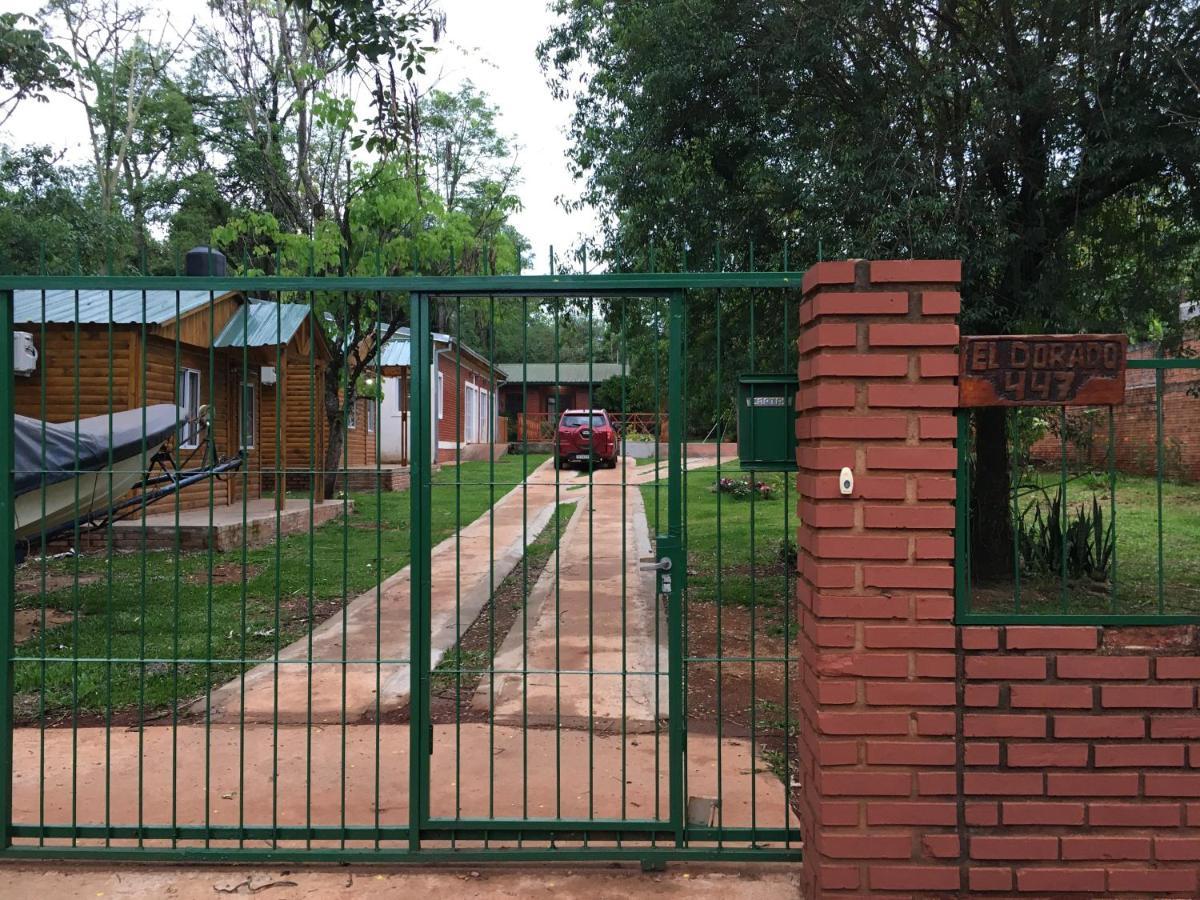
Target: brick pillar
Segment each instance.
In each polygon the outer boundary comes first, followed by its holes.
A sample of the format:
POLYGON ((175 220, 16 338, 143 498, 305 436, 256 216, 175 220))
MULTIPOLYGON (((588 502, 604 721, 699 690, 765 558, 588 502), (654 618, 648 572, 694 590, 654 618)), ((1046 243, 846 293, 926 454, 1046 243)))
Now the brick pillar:
POLYGON ((801 810, 808 896, 879 893, 908 894, 965 889, 960 880, 956 753, 956 673, 953 589, 958 282, 959 261, 858 261, 818 263, 805 275, 800 312, 797 475, 799 568, 797 603, 799 617, 801 810), (852 469, 855 481, 850 497, 839 494, 838 473, 844 465, 852 469))

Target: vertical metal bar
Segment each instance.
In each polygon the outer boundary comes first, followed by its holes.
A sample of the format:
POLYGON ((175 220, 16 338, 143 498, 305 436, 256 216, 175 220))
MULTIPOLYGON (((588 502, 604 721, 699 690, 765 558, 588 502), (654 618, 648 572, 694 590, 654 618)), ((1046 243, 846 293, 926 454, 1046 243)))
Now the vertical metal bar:
MULTIPOLYGON (((791 767, 791 740, 792 724, 790 672, 791 665, 790 650, 791 639, 790 620, 792 605, 792 589, 790 557, 791 538, 790 505, 790 479, 785 473, 782 478, 784 514, 782 544, 784 565, 783 618, 783 734, 784 773, 782 821, 781 825, 786 831, 785 846, 791 847, 790 817, 791 767)), ((783 372, 795 372, 796 368, 792 361, 791 348, 791 291, 785 291, 783 301, 783 372)), ((783 252, 783 270, 787 271, 787 245, 785 241, 783 252)), ((796 427, 793 419, 791 427, 796 427)))
POLYGON ((3 477, 3 485, 0 489, 0 576, 3 580, 0 611, 0 849, 7 849, 12 843, 13 799, 13 721, 15 572, 14 515, 15 498, 14 493, 14 382, 12 348, 12 335, 14 311, 13 291, 2 291, 0 295, 0 473, 3 477))
MULTIPOLYGON (((461 783, 462 779, 461 764, 462 755, 461 736, 461 706, 463 657, 460 644, 463 634, 461 615, 461 540, 462 518, 461 493, 462 479, 461 467, 462 414, 456 415, 455 485, 455 608, 457 657, 455 666, 455 818, 461 818, 461 783)), ((457 296, 455 302, 456 390, 461 401, 463 390, 461 386, 462 306, 462 296, 457 296)))
POLYGON ((253 395, 247 388, 249 384, 249 355, 248 344, 249 304, 248 299, 241 309, 241 366, 238 385, 239 441, 244 456, 241 471, 241 541, 239 667, 239 773, 238 805, 239 847, 245 846, 246 731, 246 694, 248 607, 248 522, 250 447, 258 447, 254 435, 249 433, 248 426, 253 419, 248 404, 253 402, 253 395))
POLYGON ((1060 408, 1060 496, 1061 500, 1060 521, 1061 540, 1060 545, 1060 612, 1067 613, 1067 580, 1068 576, 1067 557, 1067 529, 1069 518, 1067 495, 1068 464, 1067 451, 1067 423, 1066 410, 1065 406, 1060 408))
MULTIPOLYGON (((171 801, 172 847, 177 846, 177 839, 174 834, 178 824, 178 732, 180 633, 180 599, 179 588, 181 579, 180 496, 177 490, 173 495, 174 527, 173 532, 172 636, 171 697, 171 801)), ((181 291, 175 290, 174 350, 174 373, 177 381, 181 366, 180 326, 181 314, 181 291)), ((178 398, 174 402, 175 429, 172 433, 172 444, 177 443, 180 424, 178 398)))
POLYGON ((1014 612, 1020 614, 1022 607, 1021 584, 1021 566, 1019 537, 1020 531, 1020 515, 1018 492, 1018 484, 1015 478, 1016 472, 1016 460, 1022 449, 1017 444, 1016 436, 1017 430, 1012 426, 1017 412, 1010 410, 1002 410, 1001 414, 1005 416, 1007 438, 1010 448, 1008 455, 1008 468, 1012 521, 1013 582, 1014 586, 1014 612))
MULTIPOLYGON (((561 558, 561 528, 558 510, 561 499, 561 468, 557 435, 557 422, 554 422, 553 441, 551 448, 555 479, 555 548, 554 582, 555 624, 554 634, 555 682, 555 816, 562 819, 562 757, 561 712, 561 558)), ((554 367, 555 413, 561 416, 560 358, 561 354, 560 331, 561 298, 556 298, 554 302, 554 367)), ((522 361, 522 372, 526 373, 527 361, 522 361)), ((553 250, 551 246, 551 270, 553 271, 553 250)), ((522 415, 528 413, 522 402, 522 415)))
MULTIPOLYGON (((716 495, 715 601, 716 605, 715 653, 716 663, 716 776, 718 847, 724 846, 723 762, 724 724, 723 689, 723 579, 722 538, 722 491, 718 488, 716 495)), ((718 288, 716 292, 715 319, 715 390, 714 407, 717 419, 716 475, 718 486, 722 477, 722 444, 724 433, 722 411, 724 396, 722 388, 722 291, 718 288)))
MULTIPOLYGON (((75 831, 78 822, 78 738, 79 716, 78 704, 79 682, 79 645, 78 624, 80 617, 79 582, 79 554, 75 553, 73 560, 71 647, 72 651, 72 664, 71 769, 71 819, 72 831, 71 846, 77 846, 75 831)), ((80 467, 80 355, 79 290, 74 290, 73 342, 74 358, 74 389, 73 470, 78 471, 80 467)), ((75 523, 72 530, 73 548, 78 549, 80 542, 79 514, 80 508, 80 479, 74 478, 73 516, 75 523)), ((145 413, 143 412, 142 446, 145 453, 145 413)), ((139 802, 142 788, 139 783, 139 802)), ((143 604, 145 590, 143 580, 143 604)), ((138 766, 142 765, 141 754, 138 766)))
MULTIPOLYGON (((662 401, 660 349, 664 333, 660 297, 655 297, 653 310, 655 411, 657 416, 654 451, 655 467, 653 484, 654 506, 654 534, 655 555, 661 558, 663 549, 660 545, 661 530, 660 509, 661 481, 660 454, 662 437, 661 420, 662 401)), ((656 820, 661 818, 661 730, 658 712, 661 708, 661 677, 659 655, 655 653, 654 699, 655 716, 654 735, 654 767, 655 775, 654 798, 654 816, 656 820)), ((655 596, 654 633, 654 644, 656 648, 661 646, 659 598, 656 592, 655 596)), ((668 407, 668 428, 674 420, 668 407)), ((668 709, 668 730, 670 726, 670 713, 668 709)), ((657 846, 657 839, 653 839, 652 846, 657 846)), ((668 688, 668 703, 671 695, 668 688)), ((671 782, 668 777, 668 791, 671 782)))
POLYGON ((595 779, 594 721, 595 701, 594 673, 595 669, 594 631, 595 623, 594 598, 594 474, 596 462, 595 455, 595 430, 592 412, 594 405, 594 298, 588 296, 588 412, 589 434, 588 457, 588 652, 588 819, 594 819, 595 779))
MULTIPOLYGON (((48 569, 47 550, 47 533, 44 522, 46 517, 47 461, 46 420, 46 367, 41 365, 39 377, 39 413, 41 421, 40 432, 41 445, 40 454, 40 512, 43 524, 40 530, 40 622, 39 645, 41 656, 39 686, 39 826, 45 827, 46 696, 46 682, 48 674, 46 629, 47 611, 46 593, 48 569)), ((39 348, 46 348, 46 290, 40 292, 41 310, 39 348)), ((39 834, 39 845, 45 845, 44 834, 39 834)), ((0 377, 4 377, 0 369, 0 377)))
MULTIPOLYGON (((112 532, 113 480, 114 450, 111 437, 113 428, 113 367, 113 295, 111 290, 108 295, 108 320, 106 329, 108 374, 107 379, 107 411, 109 435, 107 458, 107 465, 108 519, 105 530, 106 562, 105 655, 105 726, 104 823, 110 827, 112 823, 111 814, 112 711, 113 603, 113 553, 112 532)), ((111 846, 111 839, 106 835, 105 846, 111 846)))
MULTIPOLYGON (((211 795, 212 756, 211 751, 211 709, 213 674, 213 600, 214 540, 206 541, 207 547, 206 559, 207 565, 205 624, 206 656, 206 684, 204 734, 204 777, 203 800, 205 807, 205 847, 211 846, 211 816, 212 812, 211 795)), ((207 395, 210 405, 215 399, 215 293, 210 290, 208 298, 208 390, 207 395)), ((208 478, 208 535, 214 535, 215 478, 208 478)), ((198 440, 210 442, 205 454, 212 452, 211 460, 216 462, 217 456, 210 443, 215 439, 211 433, 204 435, 197 433, 198 440)), ((198 379, 196 388, 198 392, 201 386, 198 379)))
MULTIPOLYGON (((750 732, 750 807, 752 840, 757 841, 757 782, 755 771, 758 752, 757 729, 757 643, 758 622, 756 518, 758 489, 757 484, 758 472, 751 470, 750 475, 751 484, 749 518, 749 551, 750 601, 749 620, 750 642, 750 696, 749 700, 750 732)), ((751 288, 749 311, 749 364, 751 373, 757 373, 756 342, 756 292, 751 288)), ((751 243, 751 265, 753 268, 753 243, 751 243)))
POLYGON ((961 409, 957 415, 957 426, 956 445, 957 453, 955 519, 955 605, 956 617, 960 619, 971 613, 970 578, 966 555, 966 550, 970 540, 969 492, 970 472, 970 412, 961 409))
MULTIPOLYGON (((495 566, 496 549, 495 540, 495 507, 496 503, 495 486, 495 454, 489 454, 488 475, 489 494, 488 517, 489 537, 488 576, 489 617, 488 621, 489 683, 489 710, 488 733, 489 760, 488 793, 488 818, 495 818, 495 721, 496 649, 495 594, 496 589, 495 566)), ((489 360, 495 360, 496 305, 495 296, 491 295, 489 299, 489 360)), ((523 451, 527 451, 527 435, 524 440, 523 451)), ((489 844, 485 838, 485 847, 489 844)), ((527 369, 522 372, 527 375, 527 369)), ((492 373, 494 379, 494 367, 492 373)))
POLYGON ((431 329, 428 297, 414 293, 410 299, 410 336, 412 431, 410 502, 411 537, 410 566, 410 652, 412 672, 411 680, 409 755, 409 849, 415 851, 420 849, 420 831, 428 813, 428 704, 429 634, 427 615, 431 587, 430 566, 431 536, 430 528, 432 411, 431 402, 431 329))
POLYGON ((1156 492, 1157 514, 1157 581, 1158 611, 1160 615, 1165 613, 1164 570, 1165 572, 1164 543, 1163 492, 1164 466, 1164 427, 1163 414, 1164 370, 1156 367, 1155 373, 1156 437, 1156 492))
MULTIPOLYGON (((668 740, 669 768, 669 797, 670 819, 677 847, 683 847, 685 833, 684 754, 686 735, 683 715, 685 699, 681 675, 683 666, 682 631, 682 592, 687 567, 681 564, 673 566, 671 591, 668 600, 669 735, 668 740)), ((682 482, 683 393, 682 389, 684 304, 683 293, 676 291, 670 297, 669 344, 669 460, 668 511, 669 533, 673 539, 682 541, 683 521, 682 482)), ((676 553, 678 564, 687 557, 684 553, 676 553)))
MULTIPOLYGON (((356 417, 357 398, 354 394, 355 386, 348 377, 343 386, 343 407, 345 411, 341 424, 343 436, 342 443, 342 548, 341 641, 340 749, 340 835, 339 847, 345 848, 347 823, 348 729, 347 705, 348 693, 349 572, 349 463, 350 459, 349 442, 349 421, 352 414, 356 417)), ((343 319, 341 335, 347 357, 351 353, 350 336, 353 326, 349 319, 349 301, 347 292, 342 292, 342 308, 347 311, 343 319)))
POLYGON ((620 817, 623 821, 627 815, 627 673, 628 669, 627 650, 627 547, 628 543, 627 520, 627 436, 629 419, 627 404, 627 298, 623 296, 620 300, 620 323, 618 360, 621 374, 621 415, 623 426, 620 433, 621 447, 619 458, 621 491, 621 721, 621 784, 620 817))
MULTIPOLYGON (((374 772, 374 826, 376 830, 375 849, 381 848, 378 833, 381 824, 382 728, 382 587, 384 579, 382 532, 382 484, 381 461, 383 418, 382 400, 384 383, 381 368, 382 347, 378 345, 378 325, 376 325, 376 346, 373 359, 373 396, 367 401, 374 405, 374 415, 367 419, 375 422, 375 573, 375 692, 374 703, 375 707, 374 738, 375 749, 374 772)), ((376 308, 383 308, 383 294, 376 293, 376 308)), ((387 306, 392 309, 390 297, 387 306)))
POLYGON ((1110 574, 1111 588, 1110 611, 1115 614, 1118 608, 1117 553, 1117 503, 1116 498, 1117 486, 1116 440, 1115 409, 1111 404, 1108 408, 1108 457, 1109 479, 1110 509, 1110 526, 1113 531, 1113 544, 1110 574))
MULTIPOLYGON (((312 758, 313 652, 315 585, 315 550, 316 546, 315 507, 319 495, 324 500, 325 467, 326 463, 324 441, 318 446, 316 355, 315 350, 319 326, 317 320, 314 292, 308 292, 310 330, 308 343, 309 391, 309 411, 308 415, 310 445, 309 458, 310 466, 314 471, 309 480, 308 512, 309 516, 307 533, 308 541, 306 617, 306 644, 305 671, 306 678, 305 781, 305 825, 309 830, 312 825, 312 795, 313 781, 312 758)), ((312 275, 312 244, 309 245, 310 258, 308 275, 312 275)), ((306 836, 305 847, 311 849, 311 836, 306 836)), ((329 378, 327 365, 323 371, 324 378, 329 378)))
MULTIPOLYGON (((528 522, 528 448, 526 443, 522 457, 522 591, 521 598, 522 648, 522 818, 529 819, 529 793, 528 789, 529 767, 528 676, 529 576, 528 563, 529 545, 528 522)), ((528 299, 525 295, 521 299, 522 325, 522 366, 528 366, 528 324, 529 320, 528 299)), ((527 398, 528 378, 523 381, 523 390, 527 398)), ((554 513, 557 518, 557 508, 554 513)))

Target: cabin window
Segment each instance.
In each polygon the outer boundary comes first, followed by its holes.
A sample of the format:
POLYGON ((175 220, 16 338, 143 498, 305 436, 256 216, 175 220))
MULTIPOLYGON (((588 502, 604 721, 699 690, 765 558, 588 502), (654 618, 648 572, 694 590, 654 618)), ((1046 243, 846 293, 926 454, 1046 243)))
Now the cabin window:
POLYGON ((255 449, 255 437, 257 429, 258 413, 257 401, 258 393, 257 389, 258 385, 257 380, 254 376, 246 376, 242 382, 241 387, 242 392, 240 434, 240 445, 243 450, 255 449))
POLYGON ((479 400, 479 391, 474 385, 465 384, 464 438, 466 443, 473 443, 477 441, 477 411, 479 400))
POLYGON ((437 376, 437 417, 440 421, 444 415, 444 409, 445 403, 444 392, 445 388, 444 383, 444 374, 439 372, 437 376))
POLYGON ((377 402, 375 398, 368 398, 364 401, 366 410, 366 428, 368 433, 374 433, 376 428, 377 402))
POLYGON ((347 411, 346 424, 346 430, 357 430, 358 406, 358 402, 357 400, 350 405, 347 411))
POLYGON ((479 392, 479 415, 476 438, 477 442, 484 442, 490 439, 490 430, 489 425, 491 417, 492 403, 492 399, 493 395, 489 392, 481 389, 479 392))
POLYGON ((201 402, 200 398, 201 374, 197 369, 181 368, 177 375, 176 402, 179 407, 184 410, 186 420, 181 426, 179 448, 184 449, 193 449, 198 446, 200 431, 198 420, 201 402))

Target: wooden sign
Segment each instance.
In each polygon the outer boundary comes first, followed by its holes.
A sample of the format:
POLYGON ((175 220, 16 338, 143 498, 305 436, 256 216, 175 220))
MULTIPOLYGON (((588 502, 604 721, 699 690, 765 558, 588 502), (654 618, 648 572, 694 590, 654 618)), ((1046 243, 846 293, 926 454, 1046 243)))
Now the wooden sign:
POLYGON ((966 407, 993 406, 1052 406, 1118 405, 1124 401, 1127 340, 1126 335, 1002 335, 964 337, 960 349, 960 405, 966 407))

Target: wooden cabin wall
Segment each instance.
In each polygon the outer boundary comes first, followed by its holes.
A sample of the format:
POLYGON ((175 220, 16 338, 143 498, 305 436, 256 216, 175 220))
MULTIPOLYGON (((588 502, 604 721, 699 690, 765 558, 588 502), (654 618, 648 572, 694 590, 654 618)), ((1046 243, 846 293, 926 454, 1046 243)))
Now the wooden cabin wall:
POLYGON ((135 373, 139 366, 137 354, 137 331, 128 328, 113 329, 111 336, 106 326, 81 326, 78 332, 71 326, 48 326, 43 336, 40 326, 18 326, 17 330, 31 333, 39 355, 37 370, 31 376, 15 376, 15 412, 21 415, 43 420, 43 384, 44 388, 44 420, 53 423, 69 422, 76 419, 122 411, 142 405, 135 391, 135 373))
MULTIPOLYGON (((179 344, 178 367, 199 370, 201 383, 200 402, 213 407, 213 428, 211 437, 219 459, 228 458, 236 453, 236 393, 230 378, 230 365, 225 351, 216 351, 211 358, 207 348, 193 347, 179 344)), ((146 390, 147 404, 177 402, 176 349, 175 341, 149 336, 146 347, 146 390)), ((212 502, 217 506, 223 506, 240 497, 241 473, 237 469, 212 485, 212 502)), ((210 484, 203 481, 180 492, 179 508, 183 510, 207 508, 210 498, 210 484)), ((183 451, 176 456, 188 468, 196 468, 204 462, 203 449, 196 451, 183 451)), ((168 496, 149 507, 154 512, 163 512, 175 509, 175 500, 168 496)))
MULTIPOLYGON (((293 348, 289 350, 276 385, 262 387, 260 426, 260 459, 264 470, 274 470, 276 466, 276 443, 278 438, 284 443, 286 468, 291 471, 319 469, 324 458, 325 436, 323 405, 324 363, 311 366, 308 354, 293 348), (275 423, 280 384, 282 388, 283 430, 278 436, 275 423)), ((289 481, 293 489, 303 482, 293 478, 289 481)), ((273 473, 263 483, 273 485, 273 473)))

